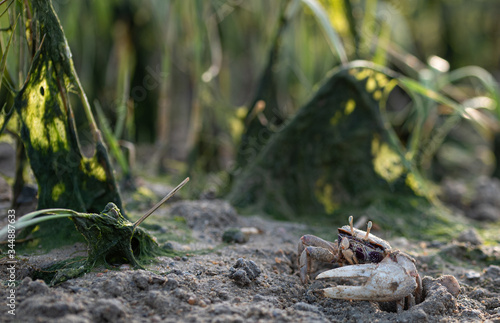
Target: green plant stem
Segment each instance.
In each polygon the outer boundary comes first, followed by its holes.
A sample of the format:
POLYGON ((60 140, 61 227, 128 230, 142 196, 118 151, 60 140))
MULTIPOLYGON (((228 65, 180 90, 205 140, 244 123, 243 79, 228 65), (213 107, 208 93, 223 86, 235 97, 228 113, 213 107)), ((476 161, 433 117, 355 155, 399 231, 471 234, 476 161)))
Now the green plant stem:
POLYGON ((103 144, 103 141, 101 133, 97 126, 96 122, 93 115, 91 108, 87 98, 80 81, 72 63, 71 66, 71 72, 75 82, 77 86, 78 93, 82 102, 86 117, 89 123, 89 126, 93 135, 95 142, 103 144))
MULTIPOLYGON (((67 218, 75 215, 76 212, 60 214, 50 215, 38 218, 32 219, 35 216, 49 211, 50 209, 43 210, 36 212, 32 212, 38 214, 33 215, 28 213, 29 219, 22 220, 24 217, 17 221, 14 226, 16 231, 17 230, 33 225, 41 223, 47 221, 55 219, 63 218, 67 218)), ((7 226, 0 230, 0 237, 5 236, 8 232, 10 226, 7 226)), ((58 209, 61 210, 70 211, 72 210, 58 209)), ((52 210, 57 210, 56 208, 52 210)))

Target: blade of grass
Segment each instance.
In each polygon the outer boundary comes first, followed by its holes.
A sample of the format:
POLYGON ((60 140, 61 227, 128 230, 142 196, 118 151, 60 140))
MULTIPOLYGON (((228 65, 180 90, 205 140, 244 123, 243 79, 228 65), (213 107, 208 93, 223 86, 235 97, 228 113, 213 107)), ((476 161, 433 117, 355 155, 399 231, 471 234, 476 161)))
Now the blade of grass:
POLYGON ((492 96, 496 106, 496 112, 498 117, 500 118, 500 108, 499 104, 500 96, 498 85, 497 83, 491 74, 482 68, 478 66, 467 66, 455 70, 448 73, 444 76, 445 80, 444 82, 439 82, 440 88, 446 85, 468 77, 475 78, 479 80, 480 82, 492 96))
MULTIPOLYGON (((417 81, 401 75, 383 66, 378 65, 368 61, 358 60, 350 63, 343 67, 348 69, 355 68, 364 68, 373 70, 384 74, 394 79, 412 98, 415 104, 417 110, 418 118, 417 123, 425 121, 427 117, 425 109, 418 110, 420 105, 417 100, 424 99, 429 99, 435 102, 452 108, 456 114, 444 125, 437 129, 435 135, 427 141, 427 144, 423 143, 419 127, 415 131, 409 145, 407 157, 414 161, 414 157, 418 157, 418 150, 432 148, 432 152, 435 152, 449 131, 454 125, 456 120, 463 118, 470 120, 473 126, 479 127, 478 131, 487 128, 488 124, 483 120, 476 118, 468 112, 465 106, 421 84, 417 81)), ((390 135, 391 139, 397 146, 402 147, 397 136, 385 116, 386 129, 390 135)), ((423 156, 427 158, 430 156, 423 156)))
POLYGON ((370 48, 372 43, 372 39, 376 36, 374 31, 375 29, 375 17, 377 5, 378 0, 365 0, 365 6, 364 10, 365 14, 363 18, 361 29, 360 40, 360 52, 361 58, 368 59, 370 58, 370 48))
POLYGON ((159 202, 155 205, 138 220, 134 223, 134 229, 139 225, 148 217, 170 198, 180 189, 191 179, 188 177, 185 179, 176 187, 169 193, 159 202))
POLYGON ((102 109, 98 101, 95 99, 94 104, 97 114, 99 124, 103 134, 106 140, 110 147, 111 152, 115 157, 125 175, 130 175, 130 169, 126 159, 122 151, 119 146, 118 140, 114 136, 112 132, 102 109))
POLYGON ((19 14, 15 21, 15 23, 13 27, 12 26, 12 31, 9 39, 5 49, 5 53, 0 47, 0 53, 2 57, 0 64, 0 90, 2 87, 2 82, 4 73, 6 68, 7 58, 10 47, 11 44, 15 34, 15 32, 19 18, 19 14))
POLYGON ((308 6, 312 11, 320 24, 326 36, 327 41, 331 48, 333 53, 337 53, 342 64, 344 65, 348 63, 348 60, 346 52, 340 38, 338 34, 333 27, 331 23, 325 10, 319 2, 315 0, 302 0, 302 2, 308 6))
POLYGON ((4 237, 13 226, 15 230, 19 230, 26 227, 41 223, 45 221, 67 217, 73 216, 79 213, 69 209, 44 209, 29 213, 18 219, 14 225, 8 225, 0 230, 0 238, 4 237), (48 215, 42 217, 36 218, 36 216, 46 214, 48 215), (53 214, 49 216, 48 214, 53 214))
POLYGON ((417 81, 401 75, 388 68, 378 65, 368 61, 361 60, 357 60, 351 62, 344 67, 349 68, 367 68, 381 73, 398 80, 399 85, 406 89, 430 99, 438 103, 442 104, 451 108, 465 117, 478 123, 473 117, 469 115, 463 106, 455 101, 448 98, 431 89, 424 86, 417 81))

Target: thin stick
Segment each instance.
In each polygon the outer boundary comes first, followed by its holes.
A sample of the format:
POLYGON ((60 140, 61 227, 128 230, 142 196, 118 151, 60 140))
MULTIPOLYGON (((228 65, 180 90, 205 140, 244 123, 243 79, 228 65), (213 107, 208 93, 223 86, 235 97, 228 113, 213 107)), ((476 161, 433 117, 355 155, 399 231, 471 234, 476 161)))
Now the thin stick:
POLYGON ((145 214, 138 220, 134 223, 133 229, 135 230, 135 228, 139 225, 148 217, 170 198, 181 188, 189 181, 189 177, 188 177, 183 181, 168 194, 159 202, 154 206, 145 214))

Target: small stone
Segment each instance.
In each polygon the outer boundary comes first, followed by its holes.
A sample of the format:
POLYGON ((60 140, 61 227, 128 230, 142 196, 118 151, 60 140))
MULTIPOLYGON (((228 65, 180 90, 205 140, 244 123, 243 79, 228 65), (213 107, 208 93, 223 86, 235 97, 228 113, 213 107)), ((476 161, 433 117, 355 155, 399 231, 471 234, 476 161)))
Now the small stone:
POLYGON ((476 190, 474 200, 470 203, 473 205, 484 204, 488 204, 496 207, 500 207, 500 180, 497 178, 491 178, 483 176, 478 179, 475 190, 476 190))
POLYGON ((422 284, 423 288, 426 292, 425 300, 421 303, 416 306, 421 309, 428 315, 441 315, 445 313, 453 313, 458 309, 458 305, 457 300, 443 284, 442 285, 438 278, 437 280, 427 276, 422 278, 422 284))
POLYGON ((163 285, 167 283, 168 282, 168 278, 157 275, 153 275, 151 278, 151 283, 154 284, 163 285))
POLYGON ((250 260, 246 260, 240 257, 236 262, 237 263, 230 268, 229 278, 233 279, 238 285, 243 286, 248 285, 254 280, 261 274, 261 270, 256 264, 256 263, 250 260))
POLYGON ((468 294, 469 297, 476 300, 479 300, 483 298, 488 296, 489 292, 489 291, 483 288, 479 287, 477 287, 468 294))
POLYGON ((479 204, 471 209, 470 211, 466 213, 467 217, 480 221, 487 221, 494 222, 500 220, 500 213, 497 207, 494 206, 489 204, 479 204))
POLYGON ((444 275, 436 279, 438 283, 439 283, 445 287, 446 287, 447 291, 455 297, 457 297, 460 292, 460 286, 457 280, 454 276, 450 275, 444 275))
POLYGON ((189 305, 190 304, 191 305, 195 305, 196 303, 196 298, 192 296, 190 296, 187 301, 189 305))
POLYGON ((143 272, 139 271, 135 273, 134 274, 132 279, 133 281, 139 289, 144 290, 148 288, 149 284, 149 277, 143 272))
POLYGON ((166 250, 174 250, 174 247, 172 243, 170 242, 165 242, 167 243, 163 244, 162 248, 166 250))
POLYGON ((248 241, 248 237, 241 230, 237 228, 230 228, 224 232, 222 237, 222 241, 226 243, 244 243, 248 241))
POLYGON ((126 310, 125 306, 117 299, 103 299, 97 303, 95 308, 92 309, 92 312, 95 322, 112 322, 123 321, 127 317, 126 310))
POLYGON ((218 292, 218 297, 222 300, 228 300, 229 298, 229 294, 225 291, 222 291, 218 292))
POLYGON ((117 297, 122 295, 124 291, 123 284, 123 279, 120 278, 122 277, 116 277, 115 279, 109 280, 105 280, 103 284, 103 289, 109 294, 114 297, 117 297))
POLYGON ((243 286, 248 285, 252 282, 251 281, 248 277, 245 271, 241 269, 233 271, 232 271, 229 276, 232 279, 239 285, 243 286))
POLYGON ((130 270, 131 268, 130 264, 123 264, 118 268, 122 271, 130 270))
POLYGON ((500 276, 500 266, 494 265, 490 265, 490 266, 486 268, 484 275, 489 278, 496 279, 498 279, 500 276))
POLYGON ((483 242, 477 231, 473 228, 469 228, 469 229, 462 231, 458 237, 457 236, 457 240, 460 242, 469 243, 474 246, 477 246, 482 244, 483 242))
POLYGON ((153 308, 161 311, 168 307, 170 305, 167 297, 165 296, 160 292, 155 290, 156 291, 151 291, 146 295, 145 300, 145 304, 153 308))
POLYGON ((181 288, 176 288, 176 289, 172 291, 172 294, 178 298, 182 300, 183 300, 187 301, 190 297, 190 296, 187 291, 181 288))
POLYGON ((445 203, 453 205, 459 208, 461 208, 464 204, 463 200, 467 193, 467 186, 462 182, 456 180, 450 179, 445 179, 441 185, 442 193, 441 198, 445 203))
POLYGON ((179 284, 176 279, 173 276, 169 278, 166 278, 166 280, 163 284, 163 287, 167 290, 173 290, 177 288, 179 284))
POLYGON ((478 279, 480 278, 480 274, 474 271, 469 271, 465 273, 466 278, 469 279, 478 279))
POLYGON ((207 307, 207 305, 205 301, 201 300, 198 302, 198 305, 204 308, 205 307, 207 307))
POLYGON ((467 321, 472 322, 484 322, 485 320, 483 313, 480 310, 476 309, 466 309, 460 313, 461 317, 466 319, 467 321))

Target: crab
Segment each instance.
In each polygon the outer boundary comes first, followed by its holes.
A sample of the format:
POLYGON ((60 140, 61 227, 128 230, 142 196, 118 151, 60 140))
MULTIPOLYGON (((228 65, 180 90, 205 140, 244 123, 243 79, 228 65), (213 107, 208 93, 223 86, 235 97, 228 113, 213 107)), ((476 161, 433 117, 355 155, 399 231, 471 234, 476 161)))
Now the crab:
POLYGON ((388 242, 370 233, 372 222, 368 222, 366 232, 353 227, 353 216, 349 216, 349 224, 338 229, 338 240, 330 242, 312 235, 305 235, 300 238, 298 249, 299 256, 298 261, 301 281, 305 284, 308 282, 313 260, 330 263, 335 263, 342 267, 326 271, 318 275, 317 279, 338 277, 339 278, 366 278, 365 284, 360 286, 338 286, 326 288, 319 291, 322 296, 338 299, 361 300, 383 302, 396 301, 397 311, 402 311, 405 307, 409 308, 414 305, 421 302, 422 294, 422 283, 416 268, 414 259, 401 251, 392 249, 388 242))

